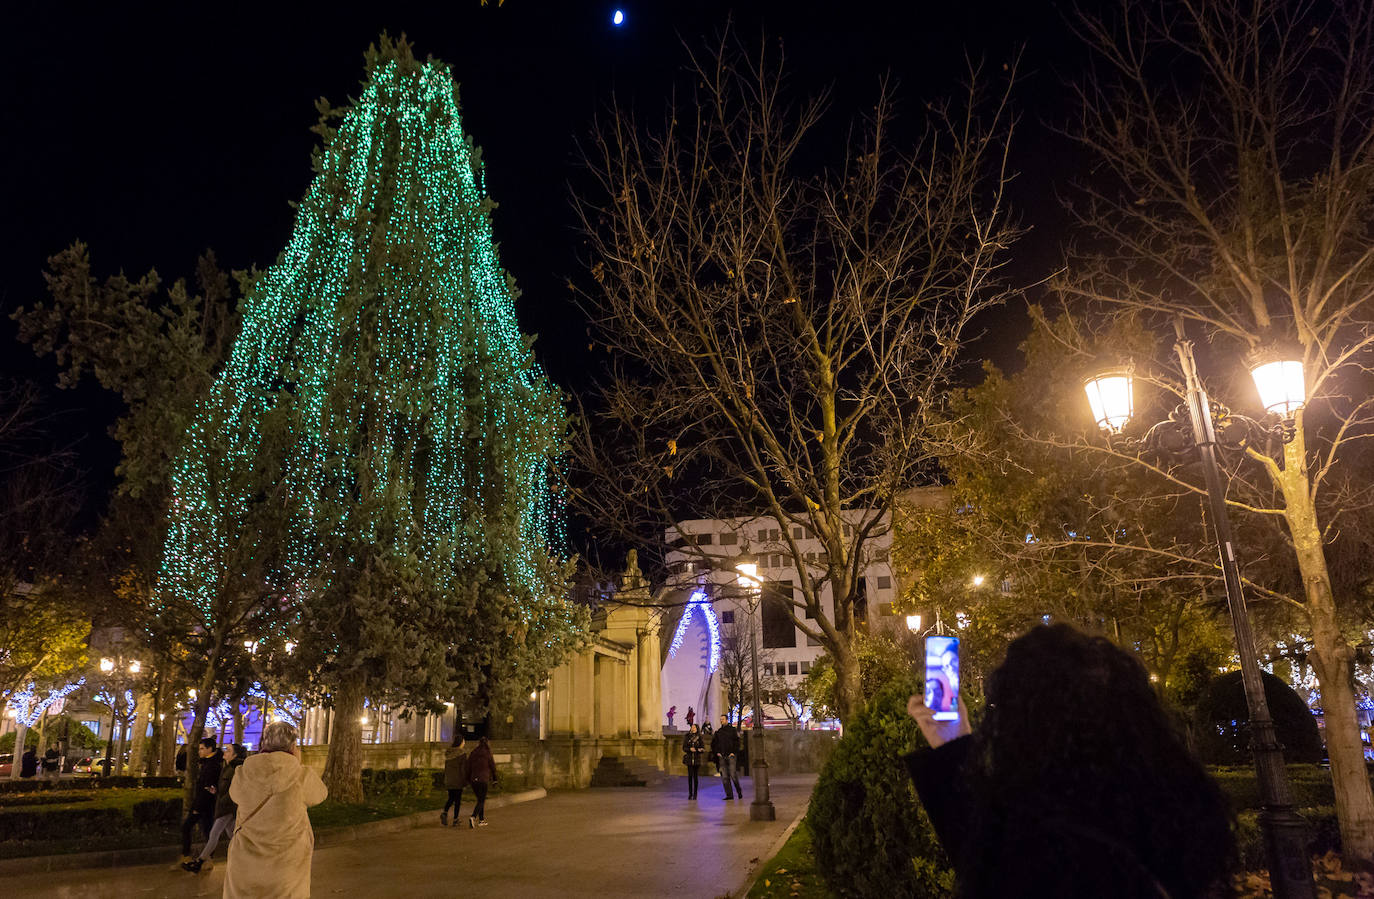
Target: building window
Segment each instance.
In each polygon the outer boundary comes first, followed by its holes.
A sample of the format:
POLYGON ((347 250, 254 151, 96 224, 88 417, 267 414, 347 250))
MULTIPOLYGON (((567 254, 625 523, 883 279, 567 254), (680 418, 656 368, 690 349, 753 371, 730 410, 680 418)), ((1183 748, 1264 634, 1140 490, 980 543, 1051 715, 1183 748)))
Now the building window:
POLYGON ((879 604, 879 613, 883 616, 891 616, 894 614, 893 609, 893 603, 889 602, 883 602, 879 604))
POLYGON ((767 582, 764 587, 761 606, 763 647, 767 649, 780 648, 796 647, 796 629, 790 614, 790 583, 785 589, 772 582, 767 582))
POLYGON ((787 663, 788 667, 788 675, 798 675, 798 663, 794 661, 787 663))
POLYGON ((877 587, 880 589, 891 589, 891 577, 889 576, 881 575, 877 577, 877 587))
POLYGON ((804 539, 804 529, 800 526, 794 526, 792 529, 792 535, 794 539, 804 539))
POLYGON ((810 662, 805 660, 800 662, 800 673, 804 675, 808 674, 810 670, 810 662))
POLYGON ((735 620, 735 612, 732 610, 725 610, 720 613, 720 620, 722 624, 733 624, 735 620))
POLYGON ((737 545, 738 541, 738 535, 734 532, 721 532, 720 537, 719 544, 723 546, 737 545))
POLYGON ((99 736, 101 731, 101 722, 97 720, 85 720, 80 722, 81 725, 91 730, 95 735, 99 736))
POLYGON ((708 546, 714 544, 714 534, 710 533, 704 533, 696 536, 696 545, 703 546, 708 546))
POLYGON ((772 662, 763 662, 762 665, 763 672, 762 673, 766 676, 771 676, 773 673, 773 669, 774 667, 772 662))

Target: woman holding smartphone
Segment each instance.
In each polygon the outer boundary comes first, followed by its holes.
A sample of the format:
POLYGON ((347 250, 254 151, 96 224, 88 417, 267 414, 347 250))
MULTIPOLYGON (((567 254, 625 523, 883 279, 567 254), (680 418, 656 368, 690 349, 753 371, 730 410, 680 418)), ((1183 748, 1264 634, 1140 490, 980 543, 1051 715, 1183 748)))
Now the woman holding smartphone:
POLYGON ((1000 897, 1030 894, 1061 897, 1119 897, 1123 899, 1188 899, 1213 895, 1226 884, 1234 857, 1234 843, 1223 795, 1175 731, 1139 661, 1104 638, 1090 637, 1066 625, 1037 627, 1011 644, 1004 663, 988 677, 986 713, 975 732, 961 700, 954 720, 939 720, 922 696, 912 696, 907 708, 932 748, 906 757, 917 792, 956 869, 960 897, 1000 897))

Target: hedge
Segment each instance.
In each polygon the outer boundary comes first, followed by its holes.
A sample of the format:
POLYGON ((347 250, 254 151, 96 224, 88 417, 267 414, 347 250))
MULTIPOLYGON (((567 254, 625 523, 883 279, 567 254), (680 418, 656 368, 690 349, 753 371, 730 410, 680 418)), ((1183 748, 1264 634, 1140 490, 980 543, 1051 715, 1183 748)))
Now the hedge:
MULTIPOLYGON (((1293 805, 1298 808, 1329 806, 1335 804, 1330 770, 1316 765, 1288 765, 1287 770, 1293 805)), ((1231 801, 1232 810, 1238 812, 1249 809, 1257 809, 1261 806, 1259 785, 1254 767, 1209 767, 1209 773, 1231 801)))
POLYGON ((170 777, 118 775, 109 777, 84 777, 55 780, 30 779, 12 780, 0 780, 0 794, 54 791, 88 791, 100 789, 128 789, 143 788, 147 789, 178 788, 184 784, 180 776, 170 777))
POLYGON ((909 897, 948 896, 953 887, 953 871, 917 798, 902 758, 926 743, 906 711, 907 698, 917 690, 913 682, 899 682, 882 690, 850 724, 824 766, 811 799, 806 821, 812 837, 814 857, 831 891, 838 896, 871 897, 905 896, 909 897))
POLYGON ((437 789, 443 789, 444 773, 442 769, 423 768, 381 769, 364 768, 361 773, 364 792, 366 796, 425 796, 437 789))
MULTIPOLYGON (((1204 763, 1218 765, 1243 765, 1252 761, 1249 714, 1239 670, 1215 677, 1199 697, 1194 714, 1198 754, 1204 763)), ((1266 672, 1261 672, 1264 691, 1279 742, 1283 745, 1287 762, 1319 764, 1326 756, 1315 718, 1301 697, 1280 679, 1266 672)))
MULTIPOLYGON (((137 801, 130 807, 63 808, 46 810, 0 809, 0 841, 32 841, 111 836, 124 832, 131 828, 175 827, 181 816, 181 800, 156 798, 137 801)), ((73 796, 72 801, 79 802, 83 800, 73 796)))
MULTIPOLYGON (((1258 825, 1258 811, 1248 810, 1237 815, 1235 834, 1241 870, 1249 871, 1269 868, 1269 861, 1263 838, 1258 825)), ((1341 848, 1339 827, 1334 808, 1330 806, 1298 808, 1298 813, 1308 821, 1310 829, 1309 855, 1322 855, 1328 852, 1339 852, 1341 848)))

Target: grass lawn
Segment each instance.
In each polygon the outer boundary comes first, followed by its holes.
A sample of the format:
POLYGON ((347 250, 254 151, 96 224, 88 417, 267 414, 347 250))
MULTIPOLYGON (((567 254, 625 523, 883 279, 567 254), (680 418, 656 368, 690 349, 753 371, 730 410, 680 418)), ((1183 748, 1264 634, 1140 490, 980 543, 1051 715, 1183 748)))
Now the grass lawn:
POLYGON ((804 820, 796 829, 777 855, 762 866, 761 873, 748 895, 748 899, 765 899, 769 897, 801 897, 805 899, 825 899, 831 895, 826 888, 813 858, 810 832, 804 820))

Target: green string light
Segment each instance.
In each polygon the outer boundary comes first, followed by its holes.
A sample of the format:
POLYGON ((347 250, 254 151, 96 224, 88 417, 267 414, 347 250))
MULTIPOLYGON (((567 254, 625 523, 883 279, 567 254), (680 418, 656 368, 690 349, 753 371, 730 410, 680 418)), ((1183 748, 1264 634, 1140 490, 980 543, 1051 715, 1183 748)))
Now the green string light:
POLYGON ((300 204, 291 241, 244 301, 242 332, 190 430, 172 472, 173 499, 160 586, 213 618, 217 591, 224 590, 228 554, 244 539, 268 417, 286 410, 286 438, 275 443, 292 512, 283 533, 250 535, 277 548, 265 588, 279 600, 278 628, 288 626, 305 590, 329 575, 322 546, 365 542, 387 533, 401 547, 425 546, 451 556, 454 583, 468 565, 501 572, 505 594, 527 598, 522 614, 535 631, 555 633, 575 616, 566 601, 548 595, 549 574, 566 547, 562 500, 552 485, 567 418, 560 399, 539 369, 517 325, 510 286, 494 246, 479 155, 463 132, 454 83, 446 65, 379 58, 356 101, 321 154, 317 176, 300 204), (356 500, 368 488, 398 491, 402 509, 356 500))

